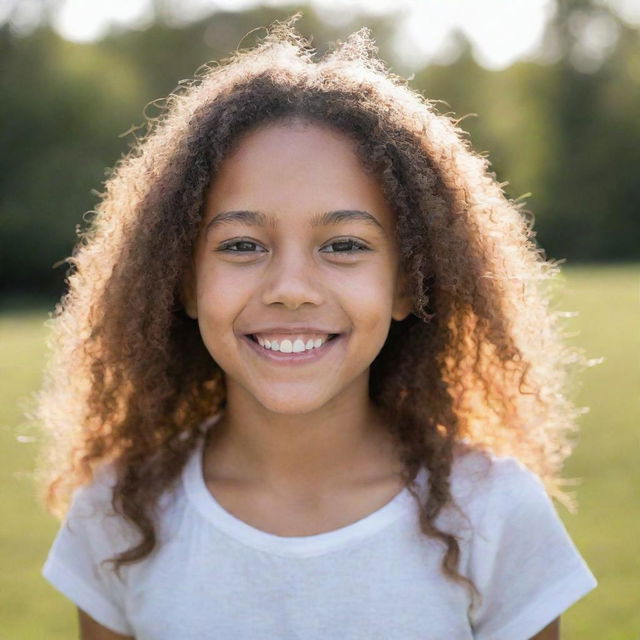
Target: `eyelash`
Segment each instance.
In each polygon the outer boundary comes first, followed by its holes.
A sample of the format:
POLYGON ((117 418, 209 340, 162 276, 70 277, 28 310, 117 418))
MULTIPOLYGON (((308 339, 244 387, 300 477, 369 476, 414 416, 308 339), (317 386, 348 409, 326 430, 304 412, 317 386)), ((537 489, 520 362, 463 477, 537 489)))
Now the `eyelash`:
MULTIPOLYGON (((345 251, 333 251, 328 253, 341 253, 352 254, 372 250, 364 244, 354 239, 348 238, 334 241, 324 246, 331 246, 337 244, 349 244, 354 246, 358 249, 345 251)), ((223 243, 217 251, 241 254, 256 253, 255 251, 242 251, 229 249, 231 247, 240 244, 249 244, 259 246, 259 243, 249 240, 239 239, 223 243)))

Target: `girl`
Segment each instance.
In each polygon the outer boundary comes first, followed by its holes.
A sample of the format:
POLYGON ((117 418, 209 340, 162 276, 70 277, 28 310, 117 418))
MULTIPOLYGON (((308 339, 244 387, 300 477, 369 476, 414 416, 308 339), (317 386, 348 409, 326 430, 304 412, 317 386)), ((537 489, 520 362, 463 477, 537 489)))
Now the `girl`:
POLYGON ((274 27, 259 45, 211 68, 185 92, 170 97, 167 112, 110 177, 96 217, 73 256, 68 292, 54 314, 54 352, 40 397, 39 415, 52 437, 42 461, 49 510, 66 517, 43 568, 43 575, 79 607, 81 638, 160 640, 220 638, 435 640, 558 638, 559 614, 596 585, 593 577, 571 542, 542 486, 559 496, 557 476, 569 449, 566 436, 578 413, 563 394, 568 364, 577 358, 563 344, 541 284, 559 270, 541 257, 518 207, 505 197, 484 159, 472 152, 456 125, 384 67, 365 28, 318 61, 291 25, 300 15, 274 27))

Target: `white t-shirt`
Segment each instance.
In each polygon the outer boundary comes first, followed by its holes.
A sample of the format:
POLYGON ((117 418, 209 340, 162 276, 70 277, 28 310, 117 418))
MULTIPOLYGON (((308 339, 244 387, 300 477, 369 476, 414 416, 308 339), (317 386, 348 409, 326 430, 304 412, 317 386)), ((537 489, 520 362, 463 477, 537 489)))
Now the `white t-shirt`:
MULTIPOLYGON (((138 542, 138 534, 110 509, 111 488, 115 480, 111 467, 104 467, 91 484, 76 490, 69 513, 59 531, 42 570, 43 576, 77 605, 105 627, 140 640, 357 640, 525 640, 538 632, 597 584, 574 546, 537 477, 512 458, 491 458, 476 452, 457 456, 451 475, 452 493, 469 520, 451 511, 441 514, 438 524, 461 536, 461 568, 481 592, 480 599, 441 573, 442 546, 420 532, 415 501, 406 488, 382 508, 350 525, 330 532, 304 537, 280 537, 254 528, 223 509, 208 490, 202 477, 202 437, 198 448, 185 467, 178 487, 162 495, 157 550, 140 562, 122 567, 120 581, 109 564, 99 563, 138 542)), ((422 491, 426 489, 426 472, 417 477, 422 491)))

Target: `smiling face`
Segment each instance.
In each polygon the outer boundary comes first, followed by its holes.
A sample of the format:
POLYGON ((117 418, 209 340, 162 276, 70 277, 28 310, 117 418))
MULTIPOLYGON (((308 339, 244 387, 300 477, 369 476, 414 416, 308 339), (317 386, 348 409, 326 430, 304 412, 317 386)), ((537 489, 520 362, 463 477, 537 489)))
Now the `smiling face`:
POLYGON ((197 320, 206 348, 225 373, 228 403, 231 398, 271 412, 292 415, 363 402, 367 395, 369 367, 386 341, 391 319, 403 320, 412 309, 411 297, 401 294, 403 286, 394 231, 394 216, 375 178, 363 170, 349 138, 324 126, 297 122, 270 124, 246 134, 223 163, 210 188, 203 223, 194 254, 194 271, 185 284, 185 306, 188 314, 197 320), (281 351, 265 350, 265 341, 281 351), (325 343, 326 334, 340 334, 325 343))

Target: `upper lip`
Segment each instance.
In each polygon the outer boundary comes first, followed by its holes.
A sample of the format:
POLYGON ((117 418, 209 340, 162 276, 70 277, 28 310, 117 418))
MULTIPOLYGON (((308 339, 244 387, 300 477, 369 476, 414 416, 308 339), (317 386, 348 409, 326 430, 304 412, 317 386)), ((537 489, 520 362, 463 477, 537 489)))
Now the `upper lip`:
POLYGON ((303 333, 312 334, 337 334, 338 332, 323 328, 297 325, 290 325, 283 327, 271 327, 258 329, 245 335, 266 334, 298 334, 303 333))

